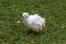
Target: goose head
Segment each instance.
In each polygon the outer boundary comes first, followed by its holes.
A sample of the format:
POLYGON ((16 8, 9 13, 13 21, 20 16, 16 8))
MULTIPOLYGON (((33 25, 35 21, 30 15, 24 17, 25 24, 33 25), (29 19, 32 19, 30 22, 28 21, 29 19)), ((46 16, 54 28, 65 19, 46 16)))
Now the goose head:
POLYGON ((22 20, 25 20, 23 19, 29 17, 29 13, 25 12, 22 14, 22 20))

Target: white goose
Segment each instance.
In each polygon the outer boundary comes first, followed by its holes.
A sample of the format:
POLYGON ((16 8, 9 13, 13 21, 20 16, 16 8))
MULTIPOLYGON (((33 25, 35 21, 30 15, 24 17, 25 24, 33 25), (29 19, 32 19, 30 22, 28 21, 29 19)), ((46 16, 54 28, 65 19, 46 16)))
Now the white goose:
POLYGON ((37 15, 39 14, 29 15, 29 13, 25 12, 22 14, 22 18, 23 22, 25 25, 26 26, 30 28, 35 32, 37 32, 41 31, 44 26, 45 29, 45 18, 43 18, 39 16, 37 15))

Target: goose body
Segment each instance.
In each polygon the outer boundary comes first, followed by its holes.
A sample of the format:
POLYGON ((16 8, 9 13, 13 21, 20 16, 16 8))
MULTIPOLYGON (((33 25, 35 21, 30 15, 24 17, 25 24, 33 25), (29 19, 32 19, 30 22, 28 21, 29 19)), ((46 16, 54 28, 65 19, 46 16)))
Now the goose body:
POLYGON ((43 18, 37 14, 32 15, 28 15, 30 14, 25 12, 22 14, 23 23, 26 24, 24 25, 30 28, 34 31, 37 32, 41 31, 44 26, 45 29, 45 18, 43 18))

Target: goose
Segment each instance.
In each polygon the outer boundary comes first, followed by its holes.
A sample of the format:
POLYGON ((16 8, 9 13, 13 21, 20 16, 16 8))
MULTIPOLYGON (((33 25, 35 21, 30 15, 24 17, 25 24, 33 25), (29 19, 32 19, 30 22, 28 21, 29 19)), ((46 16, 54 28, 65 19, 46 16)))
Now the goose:
POLYGON ((42 31, 43 28, 45 28, 45 18, 43 18, 37 14, 31 15, 28 14, 30 13, 24 12, 22 15, 22 19, 25 26, 32 29, 32 31, 37 32, 35 33, 42 31))

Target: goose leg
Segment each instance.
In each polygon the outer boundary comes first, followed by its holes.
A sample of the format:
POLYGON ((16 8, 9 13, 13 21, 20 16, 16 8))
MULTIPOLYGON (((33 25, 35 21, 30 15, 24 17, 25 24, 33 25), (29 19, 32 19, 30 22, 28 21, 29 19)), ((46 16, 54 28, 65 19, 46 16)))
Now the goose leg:
POLYGON ((32 33, 30 33, 30 37, 31 36, 36 33, 34 32, 36 31, 32 31, 32 33))

